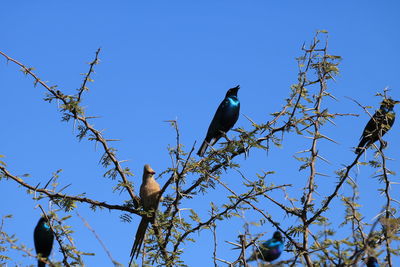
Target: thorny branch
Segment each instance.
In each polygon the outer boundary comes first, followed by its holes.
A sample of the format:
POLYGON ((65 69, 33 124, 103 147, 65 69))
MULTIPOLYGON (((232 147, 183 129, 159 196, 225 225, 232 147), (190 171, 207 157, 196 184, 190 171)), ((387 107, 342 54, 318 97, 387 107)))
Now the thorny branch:
POLYGON ((90 225, 85 218, 84 218, 77 212, 76 211, 77 216, 81 219, 85 226, 91 231, 102 247, 106 253, 110 260, 114 265, 115 266, 122 266, 117 261, 113 259, 111 252, 109 251, 104 243, 100 238, 98 234, 96 232, 90 225))
MULTIPOLYGON (((311 122, 314 128, 313 132, 312 143, 310 151, 310 158, 309 163, 310 174, 308 180, 308 184, 306 190, 301 217, 304 226, 303 237, 303 242, 302 246, 304 251, 303 256, 306 262, 309 267, 313 266, 312 261, 308 252, 308 236, 309 232, 308 225, 306 225, 307 219, 307 214, 310 209, 315 183, 315 177, 317 173, 316 166, 316 161, 318 158, 317 143, 321 135, 319 130, 320 126, 319 115, 321 114, 320 109, 322 100, 326 93, 327 88, 325 79, 327 74, 324 67, 327 51, 326 53, 327 46, 327 42, 323 51, 323 62, 317 63, 318 81, 320 85, 320 89, 319 94, 315 96, 316 100, 314 112, 317 116, 317 118, 311 122)), ((317 42, 314 38, 314 45, 314 50, 317 42)))
POLYGON ((50 190, 38 188, 31 185, 25 182, 19 177, 11 174, 4 166, 0 166, 1 173, 5 177, 13 180, 22 186, 34 192, 42 193, 49 197, 52 200, 63 200, 76 201, 89 204, 93 207, 99 207, 106 208, 112 210, 117 210, 124 211, 132 213, 139 214, 138 210, 133 209, 126 205, 122 206, 118 205, 109 204, 105 202, 101 202, 84 197, 72 196, 65 194, 54 192, 50 190))
MULTIPOLYGON (((55 90, 56 86, 49 86, 36 75, 32 70, 16 60, 10 57, 1 51, 0 50, 0 55, 6 58, 7 61, 10 61, 21 67, 25 74, 29 74, 34 80, 34 85, 39 84, 43 87, 49 92, 50 96, 48 100, 56 99, 61 101, 65 107, 64 110, 70 112, 70 116, 82 123, 86 128, 90 132, 94 135, 96 141, 97 141, 103 146, 104 152, 114 165, 114 167, 123 181, 123 186, 128 192, 130 196, 136 207, 138 206, 138 197, 134 193, 126 174, 126 170, 123 169, 116 157, 113 149, 109 147, 107 140, 103 137, 102 133, 94 128, 88 121, 82 110, 78 110, 77 102, 73 102, 76 97, 72 96, 64 95, 61 91, 55 90)), ((89 77, 92 72, 94 63, 91 66, 90 70, 87 74, 84 82, 81 89, 78 94, 79 100, 83 91, 86 90, 86 83, 89 79, 89 77)), ((97 57, 100 50, 97 50, 95 60, 92 62, 97 62, 97 57)))
POLYGON ((83 82, 81 86, 78 90, 78 93, 77 102, 80 102, 82 93, 85 91, 89 90, 86 86, 87 82, 92 80, 90 77, 90 76, 94 71, 94 66, 98 64, 99 62, 98 56, 101 50, 101 48, 100 48, 96 51, 95 55, 95 59, 90 63, 88 64, 90 65, 89 70, 85 75, 83 82))
POLYGON ((383 232, 385 240, 386 252, 386 257, 388 266, 393 266, 392 263, 392 256, 390 242, 390 235, 393 235, 393 230, 390 223, 390 218, 392 217, 391 206, 391 201, 392 199, 390 193, 390 185, 391 183, 388 177, 388 172, 389 172, 386 166, 386 158, 383 151, 383 147, 385 146, 384 142, 380 136, 380 148, 377 153, 381 156, 382 166, 382 174, 381 176, 383 180, 385 185, 384 192, 386 198, 385 211, 385 224, 383 228, 383 232))

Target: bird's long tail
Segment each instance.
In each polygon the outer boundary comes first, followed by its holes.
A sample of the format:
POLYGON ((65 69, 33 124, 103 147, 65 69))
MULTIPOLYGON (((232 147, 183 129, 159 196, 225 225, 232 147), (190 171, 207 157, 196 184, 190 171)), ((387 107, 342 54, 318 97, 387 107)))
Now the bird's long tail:
POLYGON ((247 261, 245 262, 250 262, 255 260, 255 257, 253 255, 251 256, 245 260, 247 261))
POLYGON ((38 260, 38 267, 44 267, 47 265, 42 261, 38 260))
POLYGON ((204 140, 197 154, 201 157, 203 157, 203 156, 206 151, 208 147, 208 146, 212 146, 220 139, 222 135, 218 135, 220 136, 214 137, 209 140, 207 136, 205 140, 204 140))
POLYGON ((139 254, 141 246, 143 242, 148 225, 151 219, 143 217, 138 227, 136 234, 135 239, 131 252, 131 259, 129 265, 130 266, 134 257, 136 257, 137 258, 139 254))
POLYGON ((208 142, 205 140, 204 140, 200 148, 197 153, 200 157, 203 157, 206 150, 208 146, 208 142))
POLYGON ((368 140, 366 138, 362 138, 362 139, 356 148, 355 153, 358 154, 362 152, 368 140))

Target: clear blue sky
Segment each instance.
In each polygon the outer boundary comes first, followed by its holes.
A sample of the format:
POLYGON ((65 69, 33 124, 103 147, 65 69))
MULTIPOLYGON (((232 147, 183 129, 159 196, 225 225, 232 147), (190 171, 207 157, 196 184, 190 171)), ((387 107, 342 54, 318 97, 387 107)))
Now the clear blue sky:
MULTIPOLYGON (((328 29, 330 53, 344 57, 340 65, 341 73, 334 84, 329 85, 338 102, 330 101, 327 105, 332 111, 362 113, 359 118, 338 118, 336 127, 328 127, 325 133, 340 144, 322 143, 320 153, 331 160, 331 166, 320 162, 321 171, 330 174, 330 178, 320 178, 320 194, 328 193, 336 180, 333 172, 354 159, 351 147, 355 146, 368 118, 357 105, 345 97, 352 97, 366 105, 377 107, 380 99, 373 95, 387 86, 392 89, 391 96, 399 100, 400 25, 398 1, 259 1, 231 1, 224 1, 134 1, 16 1, 2 3, 0 19, 0 50, 29 66, 36 68, 36 73, 52 85, 56 84, 66 93, 72 93, 81 85, 82 75, 89 68, 85 63, 91 61, 97 48, 101 47, 101 64, 97 66, 90 92, 83 98, 87 115, 102 116, 94 124, 99 129, 105 129, 105 137, 123 140, 117 144, 119 159, 129 159, 128 165, 136 175, 132 179, 137 189, 140 184, 143 165, 148 162, 159 173, 171 165, 167 145, 175 143, 174 132, 164 120, 178 119, 182 141, 188 150, 196 139, 198 144, 204 138, 209 122, 228 88, 240 84, 241 113, 259 122, 270 120, 270 113, 279 110, 288 94, 290 85, 296 82, 297 68, 295 57, 300 56, 303 42, 309 42, 317 29, 328 29)), ((45 183, 57 169, 63 169, 60 180, 63 185, 71 184, 67 191, 71 194, 86 193, 88 197, 120 204, 129 197, 126 193, 120 195, 111 192, 115 182, 101 177, 105 170, 98 164, 102 151, 89 141, 77 142, 72 123, 62 123, 55 104, 44 103, 44 88, 33 88, 31 79, 23 76, 13 64, 8 64, 0 58, 0 74, 2 129, 0 136, 1 151, 10 171, 19 175, 30 173, 31 177, 26 179, 32 184, 45 183)), ((291 183, 293 188, 289 190, 293 197, 301 198, 299 192, 306 183, 308 172, 297 172, 299 164, 292 158, 293 153, 309 147, 307 140, 288 134, 282 149, 273 148, 269 153, 254 152, 248 160, 238 159, 246 176, 254 178, 257 172, 273 170, 277 173, 269 178, 276 184, 291 183)), ((0 181, 0 215, 14 214, 14 218, 7 223, 5 230, 16 234, 20 242, 33 248, 33 229, 40 215, 35 202, 12 181, 0 181)), ((119 222, 119 212, 100 211, 93 213, 83 204, 79 204, 79 211, 97 232, 116 260, 126 265, 139 218, 130 224, 119 222)), ((376 189, 380 184, 371 177, 372 171, 362 166, 353 176, 359 183, 366 223, 371 221, 379 211, 384 199, 376 189)), ((97 253, 95 257, 85 256, 86 266, 112 265, 99 244, 79 219, 72 219, 76 244, 84 251, 97 253)), ((196 244, 186 244, 184 259, 189 266, 211 266, 211 232, 202 231, 196 244)), ((219 257, 231 261, 238 255, 224 241, 234 241, 242 231, 243 219, 235 219, 219 226, 219 257)), ((184 203, 182 208, 196 208, 203 220, 207 216, 210 200, 220 203, 226 192, 218 189, 194 201, 184 203)), ((386 153, 392 158, 399 159, 399 123, 385 138, 391 143, 386 153)), ((287 218, 268 201, 263 200, 259 203, 287 227, 298 222, 287 218)), ((241 193, 241 178, 235 171, 228 171, 222 180, 241 193)), ((268 237, 275 228, 268 224, 252 229, 254 233, 267 232, 268 237)), ((33 264, 35 260, 11 253, 18 264, 33 264)), ((249 123, 242 114, 236 125, 249 128, 249 123)), ((340 202, 335 201, 335 216, 344 215, 340 202)), ((62 258, 56 245, 51 257, 58 260, 62 258)), ((246 217, 249 222, 260 218, 250 211, 246 217)), ((400 172, 395 160, 389 163, 390 169, 400 172)), ((392 189, 396 196, 400 188, 395 184, 392 189)), ((281 259, 292 257, 287 252, 281 259)), ((47 201, 40 201, 43 206, 48 207, 47 201)), ((277 194, 278 199, 283 200, 282 194, 277 194)))

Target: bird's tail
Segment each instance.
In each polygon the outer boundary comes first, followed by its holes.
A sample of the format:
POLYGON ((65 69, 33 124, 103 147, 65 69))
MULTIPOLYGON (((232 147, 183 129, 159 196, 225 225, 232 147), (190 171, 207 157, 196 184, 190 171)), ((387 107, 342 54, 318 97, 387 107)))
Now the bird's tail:
POLYGON ((39 260, 38 261, 38 267, 45 267, 46 265, 43 261, 39 260))
POLYGON ((204 140, 200 148, 197 153, 200 157, 203 157, 206 150, 208 146, 208 142, 205 140, 204 140))
POLYGON ((368 140, 366 138, 362 138, 362 139, 356 148, 355 153, 358 154, 362 152, 363 151, 366 144, 368 140))
POLYGON ((256 260, 257 258, 258 257, 254 254, 256 253, 252 254, 246 261, 246 262, 250 262, 256 260))
POLYGON ((203 156, 206 151, 208 147, 209 146, 213 146, 221 137, 222 136, 218 136, 213 138, 212 137, 209 141, 207 137, 206 138, 203 142, 197 154, 201 157, 203 157, 203 156))
POLYGON ((150 221, 148 218, 143 217, 138 227, 136 234, 135 239, 131 252, 131 259, 129 265, 130 266, 134 257, 136 257, 137 258, 139 254, 141 246, 143 242, 148 225, 150 221))

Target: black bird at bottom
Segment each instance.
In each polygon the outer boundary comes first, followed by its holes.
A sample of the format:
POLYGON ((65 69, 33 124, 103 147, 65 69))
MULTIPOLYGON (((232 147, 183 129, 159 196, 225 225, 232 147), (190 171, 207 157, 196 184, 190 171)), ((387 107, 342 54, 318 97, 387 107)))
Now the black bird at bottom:
POLYGON ((400 103, 400 101, 396 101, 390 98, 382 100, 380 107, 369 121, 366 126, 361 136, 359 145, 356 148, 355 153, 357 154, 361 153, 365 149, 366 149, 375 142, 387 132, 393 125, 395 121, 395 113, 393 110, 396 104, 400 103))
MULTIPOLYGON (((49 225, 47 218, 43 217, 41 217, 36 226, 34 230, 34 242, 35 248, 37 255, 43 258, 47 259, 51 252, 53 244, 54 239, 54 235, 49 225)), ((46 265, 43 261, 39 260, 38 261, 38 267, 45 267, 46 265)))
POLYGON ((228 90, 224 99, 220 104, 209 126, 206 137, 197 153, 202 158, 208 146, 212 146, 227 132, 232 128, 237 121, 239 116, 240 106, 240 102, 237 96, 238 90, 241 89, 239 85, 235 87, 228 90))
POLYGON ((366 262, 367 267, 379 267, 379 265, 377 259, 374 257, 370 256, 369 258, 368 256, 367 264, 366 262))

